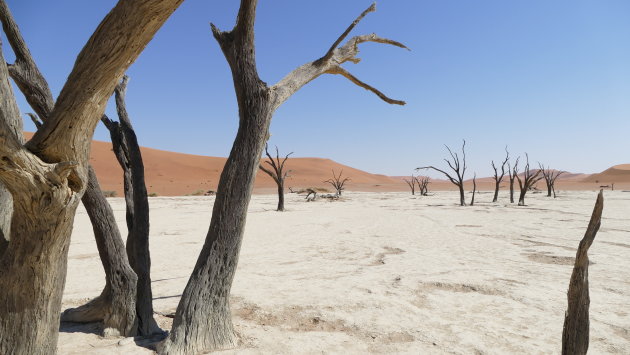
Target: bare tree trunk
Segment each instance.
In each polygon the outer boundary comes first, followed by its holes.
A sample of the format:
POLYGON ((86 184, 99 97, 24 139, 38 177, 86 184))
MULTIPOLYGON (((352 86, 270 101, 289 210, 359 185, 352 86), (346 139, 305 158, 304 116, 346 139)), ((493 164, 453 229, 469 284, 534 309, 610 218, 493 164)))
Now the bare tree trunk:
POLYGON ((122 239, 111 208, 102 193, 94 172, 90 166, 89 173, 88 186, 82 200, 92 224, 96 242, 106 276, 106 285, 100 296, 77 308, 65 310, 61 316, 61 321, 84 322, 90 322, 103 321, 104 336, 114 335, 133 336, 137 334, 136 304, 136 291, 137 277, 130 266, 122 239))
POLYGON ((495 189, 493 198, 492 202, 497 202, 498 200, 499 188, 500 182, 496 181, 495 182, 495 189))
POLYGON ((588 279, 588 269, 589 263, 588 250, 592 244, 601 224, 601 217, 603 209, 603 191, 600 190, 596 202, 587 230, 579 245, 577 252, 573 271, 571 277, 569 287, 567 294, 568 306, 564 321, 562 341, 562 355, 586 355, 589 344, 589 311, 590 301, 588 279))
POLYGON ((10 192, 4 185, 0 183, 0 258, 4 251, 8 246, 10 238, 10 230, 11 220, 13 209, 13 199, 10 192))
POLYGON ((459 185, 458 186, 460 194, 460 206, 466 206, 465 197, 465 195, 463 183, 459 185))
POLYGON ((152 295, 150 269, 151 264, 149 248, 149 208, 148 199, 144 176, 144 168, 140 148, 134 131, 127 113, 124 98, 128 79, 126 75, 115 90, 116 105, 120 122, 114 122, 105 117, 102 120, 109 130, 116 157, 123 171, 124 179, 124 188, 126 207, 126 220, 128 229, 127 246, 127 255, 131 266, 138 277, 136 306, 138 321, 138 335, 148 335, 162 332, 153 318, 152 295))
POLYGON ((473 185, 472 196, 470 206, 472 206, 474 205, 476 189, 476 173, 475 176, 473 178, 473 185))
POLYGON ((512 176, 510 179, 510 203, 514 203, 514 179, 512 176))
POLYGON ((283 211, 285 210, 284 203, 284 184, 282 183, 277 186, 278 192, 278 204, 277 211, 283 211))

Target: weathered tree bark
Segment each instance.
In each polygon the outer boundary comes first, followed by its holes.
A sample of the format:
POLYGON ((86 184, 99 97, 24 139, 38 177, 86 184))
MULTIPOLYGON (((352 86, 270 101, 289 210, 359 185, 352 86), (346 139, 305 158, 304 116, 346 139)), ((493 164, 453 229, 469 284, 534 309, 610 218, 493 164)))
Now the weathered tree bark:
POLYGON ((389 99, 377 90, 361 82, 339 66, 346 61, 356 62, 357 45, 366 41, 403 45, 374 35, 354 37, 341 47, 337 47, 362 17, 374 9, 374 5, 365 11, 333 45, 324 57, 295 69, 273 87, 268 87, 260 78, 256 70, 254 43, 254 23, 257 0, 242 0, 235 27, 230 32, 223 32, 212 26, 213 34, 220 46, 231 68, 239 110, 239 128, 231 151, 221 175, 209 230, 202 250, 178 306, 172 330, 168 338, 157 347, 160 354, 194 354, 203 351, 233 347, 235 343, 229 305, 229 294, 238 259, 248 207, 256 172, 260 165, 261 154, 268 136, 268 131, 273 112, 296 91, 318 76, 327 73, 343 75, 356 84, 374 92, 386 102, 402 104, 403 102, 389 99))
MULTIPOLYGON (((121 0, 101 23, 77 58, 75 65, 48 118, 29 142, 24 145, 21 140, 22 132, 14 133, 8 121, 20 117, 19 112, 9 112, 8 106, 0 105, 0 111, 4 112, 0 120, 0 180, 10 191, 15 202, 11 226, 11 240, 0 261, 0 354, 50 354, 56 351, 62 293, 66 275, 67 255, 75 210, 86 187, 90 144, 94 129, 103 112, 109 96, 118 80, 182 0, 121 0)), ((1 60, 0 86, 5 86, 8 81, 5 62, 1 60)), ((4 88, 0 90, 1 100, 14 102, 13 92, 4 88)))
POLYGON ((106 275, 106 285, 100 296, 82 306, 65 310, 61 316, 62 321, 83 322, 92 322, 103 321, 104 335, 114 335, 133 336, 137 334, 136 302, 136 292, 137 277, 129 264, 125 248, 110 205, 102 194, 93 169, 89 167, 88 186, 82 200, 92 224, 99 253, 106 275))
POLYGON ((432 169, 441 173, 445 175, 449 180, 452 183, 458 187, 460 195, 460 206, 465 206, 466 204, 465 200, 464 185, 464 177, 467 166, 466 165, 466 161, 465 146, 466 142, 463 139, 462 152, 462 156, 461 160, 457 153, 453 153, 450 148, 446 144, 445 146, 451 156, 452 161, 447 159, 444 159, 455 174, 455 176, 451 176, 450 174, 443 170, 437 168, 433 166, 428 166, 416 168, 416 170, 423 169, 432 169))
POLYGON ((342 192, 345 188, 345 183, 351 179, 347 178, 342 178, 343 168, 337 176, 334 171, 335 170, 332 170, 333 178, 323 181, 328 184, 332 185, 335 190, 336 197, 337 196, 341 196, 342 192))
POLYGON ((267 145, 265 145, 265 153, 269 160, 264 163, 271 165, 272 170, 265 168, 261 163, 260 169, 271 177, 275 181, 277 185, 278 197, 278 202, 277 211, 284 211, 284 182, 290 171, 284 171, 284 166, 288 158, 294 152, 288 153, 282 161, 280 158, 278 149, 276 146, 276 156, 275 161, 268 151, 267 145))
POLYGON ((592 244, 601 224, 601 217, 603 209, 603 191, 600 190, 596 202, 587 230, 579 245, 577 252, 573 271, 571 277, 569 287, 567 294, 568 306, 565 316, 562 340, 562 355, 586 355, 589 344, 589 308, 590 304, 588 278, 588 269, 589 263, 588 250, 592 244))
POLYGON ((473 183, 472 197, 471 199, 470 206, 472 206, 474 205, 476 189, 476 173, 475 173, 472 181, 473 183))
POLYGON ((509 160, 509 153, 506 146, 506 156, 501 165, 501 172, 499 176, 498 169, 495 165, 493 160, 492 165, 494 172, 495 188, 493 200, 492 202, 497 202, 498 200, 498 195, 501 181, 505 175, 505 167, 509 160))
MULTIPOLYGON (((106 276, 106 286, 101 296, 80 307, 66 310, 61 316, 61 321, 86 322, 103 321, 104 335, 118 335, 129 336, 137 334, 135 315, 136 275, 130 267, 125 253, 120 253, 118 246, 124 245, 110 206, 101 191, 96 176, 88 165, 88 182, 82 201, 91 220, 99 252, 106 276), (132 302, 128 303, 129 295, 133 295, 132 302)), ((0 19, 16 57, 15 63, 9 66, 9 74, 37 114, 28 113, 38 130, 48 118, 54 107, 54 99, 47 83, 35 62, 4 0, 0 0, 0 19)))
POLYGON ((534 174, 530 169, 527 152, 526 155, 526 163, 523 174, 523 178, 522 180, 518 174, 515 174, 519 184, 520 190, 518 205, 521 206, 525 206, 525 196, 527 192, 532 188, 535 183, 542 179, 541 172, 539 169, 534 174))
POLYGON ((509 162, 508 163, 509 184, 510 194, 510 203, 514 203, 514 183, 518 175, 518 165, 520 158, 521 157, 517 157, 513 167, 511 166, 509 162))
POLYGON ((143 160, 138 142, 126 109, 125 96, 128 77, 124 76, 121 82, 115 87, 115 98, 119 122, 115 122, 105 116, 101 119, 110 132, 114 152, 123 171, 124 189, 126 208, 126 218, 128 233, 126 249, 130 265, 138 277, 137 289, 136 310, 138 321, 138 334, 147 335, 162 332, 153 318, 152 295, 150 269, 151 262, 149 248, 149 211, 148 196, 145 181, 143 160))

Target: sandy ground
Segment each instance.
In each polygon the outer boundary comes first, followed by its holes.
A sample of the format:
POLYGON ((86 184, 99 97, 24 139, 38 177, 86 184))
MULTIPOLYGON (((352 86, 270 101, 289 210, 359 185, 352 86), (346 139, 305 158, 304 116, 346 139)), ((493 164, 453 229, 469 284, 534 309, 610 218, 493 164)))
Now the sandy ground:
MULTIPOLYGON (((235 327, 241 342, 239 348, 226 353, 331 353, 516 354, 560 353, 566 294, 575 251, 587 225, 595 201, 596 191, 564 192, 555 201, 540 194, 528 195, 527 208, 507 204, 505 194, 498 204, 490 203, 491 193, 479 194, 476 207, 458 207, 455 192, 439 192, 427 197, 414 197, 407 193, 347 192, 342 201, 305 202, 301 196, 287 194, 287 212, 275 213, 276 195, 255 195, 252 201, 241 256, 232 292, 232 309, 235 327)), ((590 354, 630 353, 630 220, 627 215, 630 193, 606 191, 603 225, 590 251, 591 329, 590 354)), ((154 308, 163 314, 174 311, 202 245, 209 222, 213 197, 159 197, 151 199, 151 243, 154 308)), ((105 281, 86 212, 81 209, 77 215, 70 252, 69 267, 63 307, 75 306, 99 294, 105 281)), ((98 325, 79 326, 64 323, 59 341, 60 354, 122 354, 151 353, 128 339, 98 337, 98 325)), ((124 231, 124 201, 119 198, 109 199, 124 231)), ((167 330, 172 319, 157 315, 158 322, 167 330)))

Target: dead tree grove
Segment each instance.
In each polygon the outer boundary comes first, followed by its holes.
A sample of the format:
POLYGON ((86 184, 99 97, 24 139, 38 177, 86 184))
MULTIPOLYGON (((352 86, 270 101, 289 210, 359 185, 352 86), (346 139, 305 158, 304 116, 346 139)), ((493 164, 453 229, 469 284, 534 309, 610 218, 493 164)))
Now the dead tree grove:
POLYGON ((519 171, 518 165, 519 163, 520 157, 517 157, 517 158, 513 166, 510 165, 510 162, 508 162, 508 169, 509 185, 510 199, 510 203, 514 203, 514 183, 518 175, 519 171))
POLYGON ((564 171, 554 170, 549 167, 545 168, 543 164, 539 163, 539 168, 542 173, 544 179, 547 187, 547 193, 548 191, 547 197, 551 197, 553 191, 553 197, 556 198, 555 183, 559 176, 565 173, 564 171))
POLYGON ((182 0, 120 0, 96 29, 79 55, 69 76, 50 112, 43 124, 26 144, 22 136, 21 117, 8 79, 9 75, 5 59, 0 59, 0 151, 0 180, 13 196, 13 212, 9 242, 0 259, 0 354, 55 354, 58 336, 61 300, 66 274, 68 249, 75 212, 88 184, 88 162, 92 134, 104 111, 106 104, 118 81, 173 11, 181 4, 182 0))
POLYGON ((583 238, 580 242, 578 248, 567 294, 568 304, 563 327, 562 342, 562 355, 583 355, 587 354, 589 343, 589 309, 590 303, 588 277, 588 270, 589 264, 588 251, 593 242, 601 224, 601 217, 603 209, 603 191, 600 190, 596 202, 587 230, 583 238))
POLYGON ((351 179, 347 178, 342 178, 343 169, 339 172, 339 176, 335 174, 334 170, 332 170, 333 177, 330 179, 323 181, 328 184, 332 185, 335 190, 335 195, 339 197, 342 195, 342 191, 345 189, 345 183, 351 179))
POLYGON ((446 145, 445 146, 448 151, 450 155, 452 160, 444 159, 447 163, 450 168, 456 174, 452 176, 445 171, 440 169, 433 166, 420 167, 415 170, 426 169, 432 169, 439 172, 443 174, 447 177, 449 181, 458 187, 460 194, 460 206, 466 206, 464 188, 464 179, 466 168, 465 140, 463 140, 462 149, 462 157, 459 156, 458 153, 453 153, 451 149, 446 145))
POLYGON ((498 201, 498 197, 500 185, 505 175, 506 171, 505 168, 507 164, 508 166, 508 170, 509 170, 509 166, 508 164, 509 160, 509 153, 506 146, 505 152, 506 150, 506 156, 504 160, 502 162, 500 168, 500 173, 498 172, 498 168, 495 164, 493 160, 492 163, 492 167, 494 171, 495 188, 494 195, 492 202, 496 202, 498 201))
POLYGON ((524 168, 523 175, 523 179, 517 173, 516 176, 519 184, 520 192, 518 206, 525 206, 525 196, 527 192, 533 187, 535 183, 542 179, 541 172, 540 170, 533 172, 530 168, 528 156, 526 152, 526 164, 524 168))
POLYGON ((277 211, 284 211, 284 182, 290 171, 285 171, 284 166, 289 156, 294 153, 292 152, 288 154, 281 161, 279 154, 278 148, 276 146, 276 156, 275 161, 268 151, 268 147, 269 146, 265 145, 265 153, 269 159, 264 162, 272 168, 270 169, 266 168, 263 164, 260 164, 259 168, 271 177, 277 185, 278 197, 278 202, 277 211))
POLYGON ((257 0, 241 0, 236 22, 232 30, 224 32, 212 25, 212 31, 231 69, 239 110, 239 126, 234 143, 221 175, 209 229, 205 242, 194 269, 178 305, 171 332, 166 340, 158 345, 158 354, 195 354, 204 351, 234 347, 236 340, 233 330, 229 300, 230 291, 235 272, 255 176, 269 132, 269 127, 274 111, 304 85, 323 74, 339 74, 361 87, 371 91, 388 103, 403 105, 404 101, 392 100, 376 89, 361 81, 340 65, 349 61, 357 64, 358 45, 367 42, 389 44, 405 48, 402 44, 373 34, 356 36, 341 45, 351 31, 364 16, 376 9, 374 4, 361 14, 333 44, 322 57, 297 68, 274 85, 269 86, 258 76, 254 42, 254 28, 257 0))

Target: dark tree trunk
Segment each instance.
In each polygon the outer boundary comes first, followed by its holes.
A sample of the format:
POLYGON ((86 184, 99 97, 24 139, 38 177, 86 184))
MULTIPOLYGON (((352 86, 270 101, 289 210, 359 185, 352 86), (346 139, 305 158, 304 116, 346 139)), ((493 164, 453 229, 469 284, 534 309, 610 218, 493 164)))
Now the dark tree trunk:
POLYGON ((519 206, 525 206, 525 197, 527 190, 526 188, 521 188, 520 191, 518 203, 519 206))
POLYGON ((136 292, 137 276, 130 267, 124 245, 110 205, 104 197, 101 190, 92 167, 89 167, 89 172, 88 186, 82 200, 92 224, 97 246, 106 276, 106 285, 100 296, 80 307, 65 310, 61 316, 61 321, 82 322, 90 322, 103 321, 104 336, 112 335, 133 336, 137 334, 136 308, 136 292))
POLYGON ((126 248, 130 265, 138 277, 136 306, 138 322, 138 335, 147 335, 162 332, 153 318, 152 295, 150 269, 151 264, 149 248, 149 206, 144 174, 144 168, 140 148, 134 131, 126 111, 124 96, 128 77, 124 77, 122 81, 116 88, 115 92, 117 109, 120 122, 115 122, 103 117, 103 121, 109 130, 115 155, 123 171, 126 208, 126 218, 128 233, 126 248))
POLYGON ((499 187, 500 183, 501 182, 497 181, 495 183, 495 189, 493 198, 492 202, 496 202, 498 201, 499 187))
POLYGON ((589 311, 590 301, 588 279, 588 269, 589 263, 588 250, 592 244, 601 224, 601 217, 603 209, 603 193, 600 189, 596 202, 587 230, 579 245, 576 255, 574 267, 571 277, 569 287, 567 294, 568 306, 565 316, 562 339, 562 355, 586 355, 589 344, 589 311))
POLYGON ((474 205, 476 190, 476 175, 473 179, 473 185, 472 196, 470 206, 472 206, 474 205))
POLYGON ((460 206, 466 206, 465 197, 465 195, 463 183, 462 183, 459 185, 458 186, 460 194, 460 206))
POLYGON ((278 204, 277 211, 284 211, 284 185, 282 181, 277 187, 278 191, 278 204))
POLYGON ((547 181, 547 186, 548 192, 547 197, 551 197, 552 195, 553 184, 548 182, 547 181))
POLYGON ((510 178, 510 203, 514 203, 514 178, 510 178))

